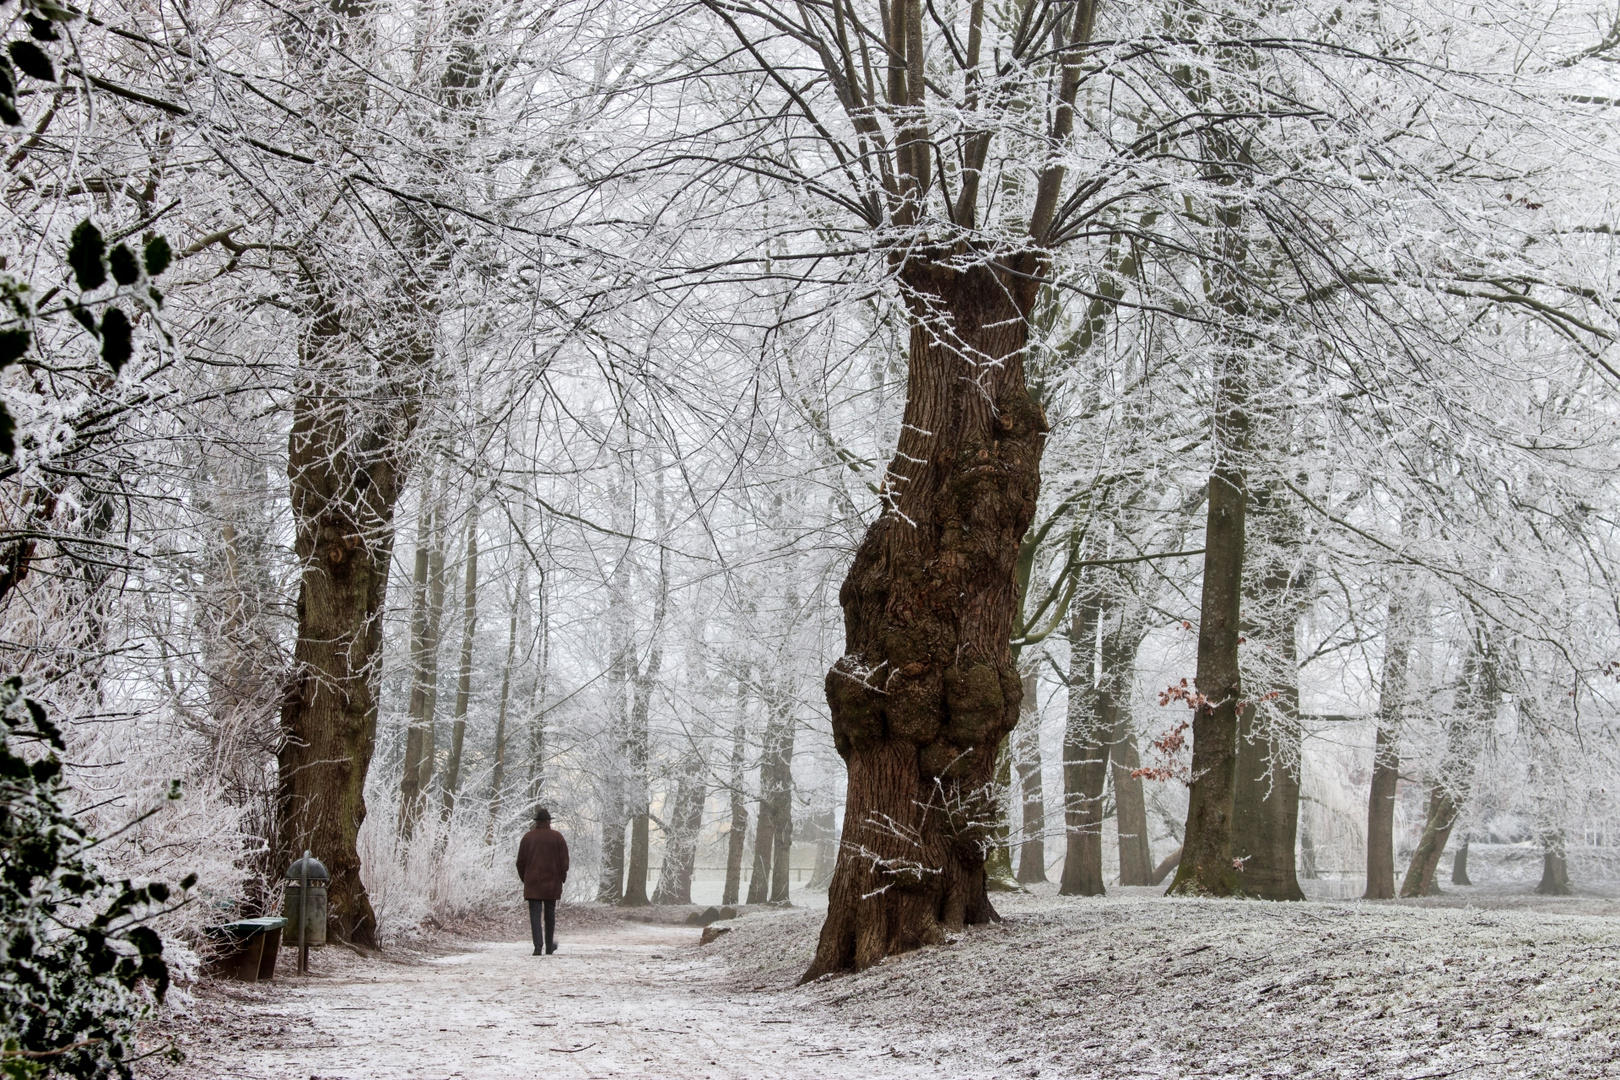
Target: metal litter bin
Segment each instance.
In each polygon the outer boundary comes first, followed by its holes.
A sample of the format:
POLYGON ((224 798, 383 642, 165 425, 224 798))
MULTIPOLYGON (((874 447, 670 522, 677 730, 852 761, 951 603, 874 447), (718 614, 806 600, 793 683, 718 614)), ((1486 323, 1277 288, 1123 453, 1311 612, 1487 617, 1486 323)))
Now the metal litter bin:
POLYGON ((307 950, 310 945, 325 945, 327 932, 327 894, 331 876, 328 870, 306 850, 302 858, 295 861, 285 873, 284 914, 288 922, 282 941, 289 946, 296 946, 300 949, 298 974, 307 974, 307 950))

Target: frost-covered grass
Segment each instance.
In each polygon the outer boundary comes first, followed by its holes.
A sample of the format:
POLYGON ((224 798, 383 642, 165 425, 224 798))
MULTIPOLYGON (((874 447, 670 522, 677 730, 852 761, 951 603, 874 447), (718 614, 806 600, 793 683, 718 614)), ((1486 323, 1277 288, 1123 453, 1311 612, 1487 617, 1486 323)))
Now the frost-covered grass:
POLYGON ((968 931, 951 944, 892 959, 866 972, 790 989, 812 953, 820 916, 804 911, 746 918, 715 946, 741 985, 772 989, 855 1029, 878 1030, 905 1052, 939 1060, 941 1075, 1022 1077, 1219 1076, 1403 1077, 1580 1077, 1620 1075, 1620 901, 1477 897, 1410 903, 1275 903, 1165 899, 1152 890, 1122 890, 1101 899, 1058 899, 1048 888, 1037 895, 998 897, 1003 923, 968 931))

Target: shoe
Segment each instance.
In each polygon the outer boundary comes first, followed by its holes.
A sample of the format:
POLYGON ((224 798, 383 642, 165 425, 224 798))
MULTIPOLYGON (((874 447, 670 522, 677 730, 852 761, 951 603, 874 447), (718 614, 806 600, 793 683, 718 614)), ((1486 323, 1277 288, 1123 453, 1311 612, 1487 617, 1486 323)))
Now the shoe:
POLYGON ((545 953, 549 955, 556 952, 557 947, 556 943, 551 943, 546 946, 545 953))
POLYGON ((544 951, 538 948, 533 951, 532 955, 539 956, 544 955, 544 951))

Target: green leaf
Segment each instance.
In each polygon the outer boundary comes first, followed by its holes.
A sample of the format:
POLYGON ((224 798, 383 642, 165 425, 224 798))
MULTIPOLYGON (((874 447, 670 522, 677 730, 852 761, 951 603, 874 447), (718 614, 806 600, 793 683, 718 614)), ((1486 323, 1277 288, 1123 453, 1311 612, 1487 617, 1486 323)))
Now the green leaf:
POLYGON ((0 369, 19 360, 26 352, 31 342, 31 331, 25 327, 0 331, 0 369))
POLYGON ((24 18, 29 30, 30 34, 34 39, 42 41, 59 41, 59 35, 51 21, 39 17, 32 14, 25 14, 24 18))
POLYGON ((8 52, 13 63, 24 73, 36 79, 47 82, 56 82, 56 76, 53 65, 48 55, 36 45, 31 42, 23 40, 16 40, 8 43, 8 52))
POLYGON ((109 253, 108 262, 115 280, 121 286, 134 285, 139 278, 139 264, 133 251, 126 244, 119 244, 109 253))
POLYGON ((93 336, 100 337, 100 332, 93 314, 87 309, 79 305, 71 304, 69 310, 72 317, 84 327, 93 336))
POLYGON ((77 283, 81 291, 89 291, 103 285, 106 279, 106 271, 103 262, 105 243, 101 232, 87 219, 76 226, 71 236, 68 254, 68 261, 74 272, 77 283))
POLYGON ((47 19, 58 22, 71 22, 80 17, 81 12, 67 5, 60 5, 47 0, 35 0, 34 9, 47 19))
POLYGON ((102 357, 116 375, 130 358, 133 350, 131 324, 122 310, 111 306, 103 317, 101 325, 102 337, 102 357))
POLYGON ((147 275, 154 278, 164 272, 172 261, 172 251, 168 242, 163 236, 157 236, 146 244, 144 251, 144 258, 147 275))
POLYGON ((198 877, 196 873, 189 873, 180 881, 180 888, 183 890, 188 890, 196 884, 198 877))
MULTIPOLYGON (((148 293, 155 307, 161 307, 163 300, 163 294, 154 286, 148 286, 148 293)), ((165 337, 167 340, 168 336, 165 332, 165 337)))
POLYGON ((15 425, 13 419, 2 402, 0 405, 0 453, 8 457, 15 456, 15 443, 14 439, 15 425))

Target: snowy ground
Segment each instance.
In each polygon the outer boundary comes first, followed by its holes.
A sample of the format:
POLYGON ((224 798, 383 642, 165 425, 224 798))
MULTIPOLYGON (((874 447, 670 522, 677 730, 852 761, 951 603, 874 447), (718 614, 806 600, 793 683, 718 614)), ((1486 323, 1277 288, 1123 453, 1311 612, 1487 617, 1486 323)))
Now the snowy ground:
POLYGON ((1456 887, 1447 897, 1411 904, 1202 902, 1164 899, 1154 890, 1117 890, 1105 900, 1067 900, 1042 892, 996 898, 1006 921, 967 932, 955 943, 894 959, 862 974, 794 988, 813 947, 819 912, 749 913, 719 943, 699 948, 696 929, 595 918, 566 932, 557 957, 533 958, 526 946, 498 942, 464 946, 445 955, 363 960, 332 949, 317 955, 315 979, 205 991, 172 1032, 187 1040, 188 1064, 159 1074, 178 1078, 613 1077, 684 1078, 1005 1077, 1386 1077, 1404 1080, 1620 1076, 1620 901, 1595 897, 1552 901, 1456 887))

